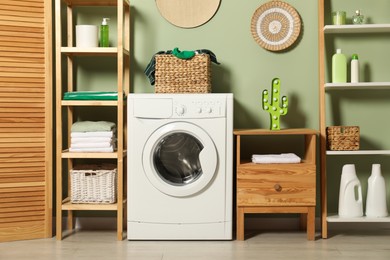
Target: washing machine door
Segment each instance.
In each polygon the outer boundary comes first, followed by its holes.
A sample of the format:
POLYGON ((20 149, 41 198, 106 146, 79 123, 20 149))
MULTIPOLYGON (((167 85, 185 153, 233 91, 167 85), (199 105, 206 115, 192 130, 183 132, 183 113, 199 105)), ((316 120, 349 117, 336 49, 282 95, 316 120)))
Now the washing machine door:
POLYGON ((191 123, 181 122, 175 122, 164 125, 154 132, 146 142, 143 152, 143 166, 145 174, 154 187, 160 191, 168 195, 179 197, 189 196, 197 193, 204 189, 212 180, 216 172, 218 162, 217 159, 217 152, 214 143, 208 134, 198 126, 191 123))

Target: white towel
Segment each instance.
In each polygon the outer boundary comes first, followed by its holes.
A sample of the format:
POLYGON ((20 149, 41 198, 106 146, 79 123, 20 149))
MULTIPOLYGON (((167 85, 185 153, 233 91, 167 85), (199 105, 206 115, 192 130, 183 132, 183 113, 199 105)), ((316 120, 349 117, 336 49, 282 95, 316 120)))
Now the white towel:
POLYGON ((89 138, 96 137, 114 137, 114 132, 110 131, 99 131, 95 132, 73 132, 71 133, 71 137, 91 137, 89 138))
POLYGON ((293 153, 286 153, 284 154, 267 154, 263 155, 255 154, 252 155, 252 162, 255 163, 265 164, 280 163, 300 163, 302 159, 293 153))
POLYGON ((109 148, 114 145, 113 144, 112 142, 96 142, 92 143, 73 143, 71 144, 71 148, 109 148))
POLYGON ((116 141, 116 139, 112 137, 72 137, 71 139, 71 143, 74 144, 83 143, 83 144, 87 143, 91 143, 108 142, 112 142, 116 141))
POLYGON ((73 147, 69 148, 70 153, 71 152, 113 152, 114 150, 113 146, 109 147, 111 148, 71 148, 73 147))

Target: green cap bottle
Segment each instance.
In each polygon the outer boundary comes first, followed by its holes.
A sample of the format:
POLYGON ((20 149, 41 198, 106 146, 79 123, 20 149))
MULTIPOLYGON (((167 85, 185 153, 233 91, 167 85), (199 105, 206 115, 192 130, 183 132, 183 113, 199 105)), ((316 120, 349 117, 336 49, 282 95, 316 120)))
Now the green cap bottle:
POLYGON ((101 23, 100 30, 100 47, 109 47, 109 27, 107 21, 111 19, 107 18, 103 18, 102 25, 101 23))

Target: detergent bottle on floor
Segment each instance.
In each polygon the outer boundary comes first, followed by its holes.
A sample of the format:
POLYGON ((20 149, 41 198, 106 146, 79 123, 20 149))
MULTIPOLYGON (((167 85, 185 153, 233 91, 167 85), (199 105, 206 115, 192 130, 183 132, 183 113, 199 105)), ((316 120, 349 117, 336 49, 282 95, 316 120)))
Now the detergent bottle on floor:
POLYGON ((339 207, 338 209, 340 217, 363 217, 362 191, 360 182, 356 174, 355 165, 353 164, 347 164, 343 166, 342 171, 340 186, 339 199, 339 207))

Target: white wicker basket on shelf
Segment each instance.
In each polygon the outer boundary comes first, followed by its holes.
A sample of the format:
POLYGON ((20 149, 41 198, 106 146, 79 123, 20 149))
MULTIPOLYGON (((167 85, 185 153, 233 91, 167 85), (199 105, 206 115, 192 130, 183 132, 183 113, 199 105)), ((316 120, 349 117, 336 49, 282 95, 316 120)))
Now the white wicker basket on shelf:
POLYGON ((71 183, 71 203, 116 203, 117 183, 117 170, 115 165, 88 165, 90 166, 83 165, 83 166, 75 168, 70 171, 71 183))

